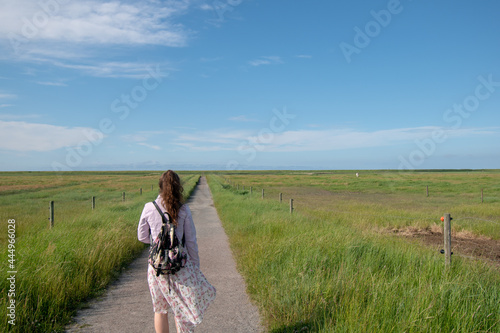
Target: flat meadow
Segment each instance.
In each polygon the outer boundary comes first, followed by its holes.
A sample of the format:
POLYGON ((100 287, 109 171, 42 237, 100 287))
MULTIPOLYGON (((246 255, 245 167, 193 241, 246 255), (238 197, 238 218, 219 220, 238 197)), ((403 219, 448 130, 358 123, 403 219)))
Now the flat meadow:
MULTIPOLYGON (((238 268, 245 280, 250 298, 258 306, 268 332, 500 332, 500 170, 444 170, 412 172, 378 171, 346 171, 242 171, 206 173, 217 210, 229 239, 238 268), (452 215, 452 264, 445 268, 443 255, 439 253, 443 239, 441 217, 446 212, 452 215), (288 206, 293 198, 293 214, 288 206)), ((70 172, 61 174, 42 172, 0 172, 0 214, 3 231, 0 235, 1 267, 0 331, 27 332, 62 331, 82 302, 103 292, 106 287, 146 246, 136 240, 137 223, 144 204, 157 196, 157 182, 161 172, 70 172), (15 268, 16 327, 8 324, 8 294, 13 286, 7 278, 15 268), (11 220, 15 226, 15 261, 9 263, 10 228, 11 220), (49 201, 54 201, 54 227, 49 227, 49 201), (95 210, 91 206, 91 196, 96 196, 95 210)), ((187 198, 194 188, 201 172, 180 172, 187 198)))
POLYGON ((500 172, 496 170, 412 171, 360 171, 358 178, 355 171, 316 171, 220 172, 208 177, 215 203, 251 297, 258 306, 269 332, 500 332, 500 172), (452 217, 452 264, 446 268, 441 252, 443 239, 441 216, 449 212, 452 217), (294 213, 290 213, 289 200, 293 199, 294 213))
MULTIPOLYGON (((1 172, 0 177, 0 214, 2 229, 0 236, 0 249, 2 256, 0 279, 1 298, 0 303, 0 332, 43 332, 62 331, 82 302, 98 294, 147 246, 137 241, 137 224, 144 204, 155 199, 158 193, 158 179, 162 172, 67 172, 63 173, 37 172, 1 172), (50 228, 49 215, 49 202, 54 200, 54 226, 50 228), (12 298, 15 302, 15 311, 8 310, 12 298), (92 209, 92 196, 95 196, 95 208, 92 209), (9 322, 13 317, 6 315, 14 313, 13 325, 9 322), (15 280, 6 280, 14 274, 15 280)), ((180 173, 185 190, 185 197, 189 196, 199 177, 196 173, 180 173)))

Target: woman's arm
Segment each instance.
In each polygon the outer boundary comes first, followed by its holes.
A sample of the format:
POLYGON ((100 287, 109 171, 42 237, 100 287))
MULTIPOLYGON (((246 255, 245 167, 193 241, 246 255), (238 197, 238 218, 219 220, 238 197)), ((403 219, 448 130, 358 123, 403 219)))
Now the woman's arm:
POLYGON ((141 215, 140 220, 138 226, 138 240, 144 243, 150 244, 150 228, 147 217, 148 215, 149 209, 147 209, 145 204, 145 206, 141 215))

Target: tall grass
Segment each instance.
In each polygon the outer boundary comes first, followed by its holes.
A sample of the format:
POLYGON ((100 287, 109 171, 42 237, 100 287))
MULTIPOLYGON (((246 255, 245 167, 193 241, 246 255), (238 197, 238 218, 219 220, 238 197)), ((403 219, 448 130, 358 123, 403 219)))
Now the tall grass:
MULTIPOLYGON (((0 304, 0 331, 25 332, 38 332, 61 331, 71 319, 81 302, 100 293, 120 272, 135 257, 144 249, 145 245, 137 241, 137 223, 145 203, 155 199, 158 193, 157 184, 160 173, 148 172, 124 173, 90 173, 68 173, 57 175, 38 173, 39 179, 34 174, 2 174, 2 185, 11 184, 4 193, 0 192, 2 233, 0 237, 2 259, 0 277, 0 290, 2 297, 0 304), (7 309, 9 282, 7 276, 7 241, 7 219, 16 219, 16 280, 15 287, 16 315, 15 326, 8 324, 7 309), (48 227, 48 204, 50 200, 55 200, 55 223, 53 229, 48 227), (91 196, 97 196, 96 209, 91 211, 91 196), (122 202, 122 191, 126 191, 126 201, 122 202), (143 187, 143 196, 138 190, 143 187)), ((187 196, 193 191, 199 176, 192 174, 181 174, 187 196)))
POLYGON ((367 232, 356 226, 356 217, 341 221, 342 217, 321 218, 296 211, 291 216, 287 206, 274 201, 261 199, 260 193, 254 193, 251 197, 248 191, 236 191, 222 181, 221 177, 211 175, 209 182, 216 206, 236 257, 239 269, 246 280, 248 291, 259 307, 270 332, 500 332, 500 278, 497 271, 482 264, 455 258, 451 267, 446 269, 443 264, 443 258, 434 252, 403 240, 367 232))
POLYGON ((430 227, 440 222, 440 217, 445 213, 451 213, 453 220, 452 227, 454 231, 468 231, 474 234, 486 236, 495 239, 500 239, 500 170, 486 170, 488 171, 460 172, 455 171, 443 172, 406 172, 400 173, 396 171, 362 171, 358 179, 353 172, 338 171, 271 173, 240 172, 226 175, 233 183, 253 187, 256 192, 264 188, 266 199, 277 200, 278 193, 282 192, 284 201, 294 197, 294 206, 302 212, 306 211, 315 216, 333 216, 344 215, 347 219, 356 215, 356 224, 365 221, 363 228, 400 228, 410 225, 422 228, 430 227), (481 203, 481 188, 484 192, 484 203, 481 203), (425 194, 429 185, 429 197, 425 194))

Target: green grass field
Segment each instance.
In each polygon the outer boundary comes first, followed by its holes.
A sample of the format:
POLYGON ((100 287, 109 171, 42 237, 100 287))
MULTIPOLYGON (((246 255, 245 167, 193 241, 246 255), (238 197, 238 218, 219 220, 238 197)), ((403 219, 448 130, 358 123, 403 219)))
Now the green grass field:
MULTIPOLYGON (((126 265, 144 249, 145 245, 137 241, 137 225, 144 203, 155 199, 158 193, 158 179, 162 172, 75 172, 59 174, 52 173, 10 172, 0 174, 0 196, 2 232, 0 238, 2 258, 0 277, 0 288, 2 297, 0 303, 0 331, 25 332, 39 332, 62 331, 82 302, 98 294, 115 278, 126 265), (8 261, 8 234, 7 225, 9 220, 15 220, 15 302, 15 326, 9 324, 7 315, 8 293, 11 289, 7 272, 12 270, 8 261), (49 228, 49 201, 54 201, 54 228, 49 228), (96 209, 92 210, 91 197, 96 196, 96 209), (121 200, 125 191, 125 201, 121 200)), ((184 185, 186 198, 190 194, 199 176, 193 173, 180 173, 184 185)))
POLYGON ((500 277, 498 268, 490 263, 458 257, 453 258, 451 267, 445 268, 443 255, 418 243, 380 231, 411 226, 424 228, 439 224, 443 213, 451 213, 455 218, 452 229, 499 240, 500 194, 500 173, 495 170, 478 172, 418 172, 402 174, 395 172, 361 172, 358 179, 353 172, 245 172, 219 173, 208 178, 215 203, 237 259, 239 269, 245 277, 249 294, 258 306, 270 332, 500 332, 500 277), (290 198, 294 199, 294 212, 290 215, 288 203, 290 198), (483 204, 479 195, 482 188, 485 195, 483 204), (279 193, 283 193, 283 203, 278 203, 279 193), (265 189, 265 200, 262 199, 261 189, 265 189), (429 184, 429 198, 425 192, 429 184))
POLYGON ((256 196, 261 196, 261 190, 265 188, 265 199, 278 200, 279 193, 283 193, 283 201, 289 202, 290 197, 294 199, 294 207, 299 211, 323 218, 342 216, 346 219, 355 218, 357 225, 362 224, 366 228, 383 228, 413 226, 424 228, 440 223, 440 217, 449 212, 453 218, 453 228, 457 231, 466 230, 478 235, 482 235, 500 240, 500 170, 481 171, 406 172, 388 171, 362 171, 357 178, 354 171, 315 172, 311 171, 283 172, 275 173, 269 172, 231 173, 223 176, 234 185, 245 186, 248 191, 251 186, 256 196), (483 190, 483 203, 481 203, 481 190, 483 190), (427 197, 427 185, 430 190, 427 197))
MULTIPOLYGON (((399 237, 388 231, 411 227, 424 229, 440 227, 440 217, 445 213, 453 214, 452 231, 500 241, 500 170, 479 171, 428 172, 362 171, 357 178, 354 171, 284 171, 215 173, 208 178, 215 203, 251 297, 258 306, 269 332, 500 332, 500 277, 498 267, 486 261, 454 257, 450 268, 445 268, 442 254, 417 242, 399 237), (294 198, 294 213, 289 214, 289 198, 294 198), (283 203, 278 203, 279 193, 283 193, 283 203), (261 196, 261 189, 265 189, 265 200, 261 196)), ((27 332, 61 331, 84 300, 99 294, 144 247, 136 238, 137 223, 144 204, 156 197, 159 172, 74 172, 61 174, 30 172, 0 173, 0 214, 3 231, 0 235, 2 257, 1 274, 0 331, 27 332), (8 325, 7 307, 9 287, 8 274, 8 220, 15 220, 16 326, 8 325), (55 201, 55 225, 49 229, 49 203, 55 201), (96 210, 91 210, 91 196, 96 196, 96 210), (126 192, 126 200, 122 202, 122 192, 126 192)), ((181 173, 187 196, 194 187, 198 173, 181 173)))

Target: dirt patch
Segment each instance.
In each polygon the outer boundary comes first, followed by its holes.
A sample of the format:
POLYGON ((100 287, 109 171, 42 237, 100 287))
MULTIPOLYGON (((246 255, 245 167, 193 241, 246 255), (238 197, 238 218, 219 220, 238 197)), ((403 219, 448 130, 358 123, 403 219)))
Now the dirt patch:
MULTIPOLYGON (((478 236, 466 231, 452 233, 451 251, 456 255, 476 259, 480 259, 496 265, 500 267, 500 241, 491 239, 483 236, 478 236)), ((395 229, 391 229, 387 231, 402 237, 416 239, 424 244, 437 250, 443 249, 444 237, 441 228, 435 225, 424 229, 414 227, 410 227, 395 229)))

